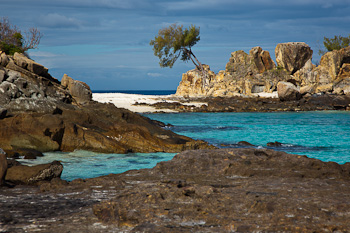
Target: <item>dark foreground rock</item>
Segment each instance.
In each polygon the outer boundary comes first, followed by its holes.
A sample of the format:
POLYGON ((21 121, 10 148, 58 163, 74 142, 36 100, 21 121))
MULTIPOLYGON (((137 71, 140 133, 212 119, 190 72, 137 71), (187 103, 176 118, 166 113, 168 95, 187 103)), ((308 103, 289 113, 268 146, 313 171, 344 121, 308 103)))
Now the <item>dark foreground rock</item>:
POLYGON ((181 136, 160 127, 160 123, 156 122, 124 109, 118 109, 114 105, 95 102, 91 100, 91 90, 87 84, 73 79, 67 75, 63 77, 61 82, 54 78, 48 73, 48 69, 17 52, 14 56, 8 56, 0 51, 0 147, 6 151, 9 157, 23 156, 27 158, 34 158, 40 154, 32 152, 63 151, 73 151, 79 149, 107 153, 152 152, 178 152, 188 149, 211 148, 208 144, 202 141, 196 141, 187 137, 181 136))
POLYGON ((67 184, 54 180, 39 187, 18 186, 12 189, 4 188, 0 190, 0 228, 10 232, 39 231, 46 232, 345 232, 349 231, 350 207, 350 163, 342 165, 331 162, 326 163, 318 160, 271 150, 243 149, 223 149, 219 150, 207 150, 187 151, 177 155, 171 161, 159 163, 154 169, 133 170, 125 173, 84 180, 76 180, 67 184))
POLYGON ((155 107, 158 109, 171 109, 180 112, 274 112, 297 111, 310 111, 333 110, 350 110, 350 95, 334 95, 325 94, 321 95, 305 96, 302 98, 297 100, 281 101, 277 98, 241 97, 218 97, 196 98, 174 98, 174 102, 166 102, 162 101, 152 104, 136 103, 136 105, 147 105, 155 107), (189 102, 193 102, 204 103, 201 107, 185 104, 189 102))

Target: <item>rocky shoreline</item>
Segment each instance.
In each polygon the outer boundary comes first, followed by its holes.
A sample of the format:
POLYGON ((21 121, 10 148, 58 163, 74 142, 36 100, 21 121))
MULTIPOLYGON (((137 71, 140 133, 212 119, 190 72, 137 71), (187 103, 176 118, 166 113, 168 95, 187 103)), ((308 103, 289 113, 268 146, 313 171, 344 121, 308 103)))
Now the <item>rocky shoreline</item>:
MULTIPOLYGON (((89 86, 66 75, 59 81, 51 76, 46 68, 21 54, 8 56, 0 51, 0 149, 0 232, 7 232, 165 232, 183 232, 194 231, 209 232, 296 231, 336 231, 345 232, 349 229, 350 185, 350 163, 341 165, 277 151, 252 149, 216 149, 203 141, 197 141, 165 129, 164 124, 111 104, 94 102, 89 86), (30 167, 19 164, 15 159, 21 156, 34 158, 48 151, 72 151, 77 149, 108 153, 151 152, 182 152, 169 161, 160 163, 152 169, 133 170, 124 173, 84 180, 80 179, 69 182, 60 179, 63 167, 60 162, 30 167)), ((309 111, 318 110, 349 110, 350 98, 347 91, 347 77, 348 50, 342 53, 341 76, 336 85, 332 82, 332 87, 316 93, 309 91, 302 94, 289 78, 288 62, 284 62, 286 71, 267 71, 274 66, 264 52, 256 49, 246 64, 249 69, 238 69, 234 59, 230 59, 231 65, 226 67, 231 73, 251 71, 251 75, 263 78, 265 74, 276 74, 269 92, 279 88, 279 98, 264 98, 224 95, 220 86, 228 76, 223 75, 218 87, 214 81, 209 87, 220 88, 204 96, 177 95, 166 101, 161 100, 156 103, 136 103, 162 109, 171 109, 178 112, 309 111), (275 81, 281 73, 285 83, 275 81), (260 66, 260 57, 264 66, 260 66), (188 102, 198 103, 193 105, 188 102)), ((185 75, 185 80, 197 83, 194 70, 185 75)), ((250 91, 262 91, 258 84, 250 91)), ((232 58, 240 58, 239 54, 246 57, 243 53, 238 53, 232 58)), ((300 68, 305 64, 294 64, 300 68)), ((245 95, 250 87, 246 85, 245 95)), ((315 90, 321 90, 319 84, 315 90)))
POLYGON ((312 111, 335 110, 343 110, 350 111, 350 95, 339 95, 323 94, 321 95, 315 95, 302 98, 298 100, 281 101, 277 98, 246 97, 217 97, 189 98, 191 97, 184 98, 172 97, 165 99, 160 99, 159 102, 150 104, 141 102, 134 104, 138 106, 149 106, 155 108, 159 113, 162 110, 172 110, 176 112, 277 112, 300 111, 312 111), (187 103, 201 103, 196 105, 187 103))
POLYGON ((350 185, 350 163, 342 165, 331 162, 323 162, 319 160, 265 149, 221 149, 219 150, 199 150, 182 152, 169 161, 160 163, 152 169, 134 170, 119 174, 83 180, 79 179, 68 183, 54 179, 39 186, 17 186, 11 189, 5 187, 0 189, 0 230, 7 232, 25 232, 29 231, 52 232, 192 232, 252 232, 256 231, 281 232, 345 232, 349 231, 350 185))

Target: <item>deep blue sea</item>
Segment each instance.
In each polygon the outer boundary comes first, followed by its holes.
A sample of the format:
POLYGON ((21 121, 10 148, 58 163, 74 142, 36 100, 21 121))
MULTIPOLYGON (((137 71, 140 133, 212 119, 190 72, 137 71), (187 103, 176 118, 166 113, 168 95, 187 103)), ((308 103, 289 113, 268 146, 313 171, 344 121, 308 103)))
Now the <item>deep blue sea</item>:
MULTIPOLYGON (((333 161, 342 164, 350 161, 350 111, 324 111, 322 112, 293 112, 271 113, 177 113, 143 114, 148 117, 172 125, 166 129, 197 139, 201 139, 222 148, 237 148, 242 146, 238 145, 238 141, 246 141, 253 144, 255 148, 269 148, 284 151, 295 154, 305 155, 325 161, 333 161), (278 147, 267 147, 267 143, 277 141, 283 144, 278 147)), ((64 166, 62 178, 68 180, 79 178, 88 178, 115 173, 120 173, 128 170, 154 167, 158 162, 172 159, 175 154, 159 153, 143 154, 139 153, 127 154, 102 154, 84 151, 77 151, 69 153, 56 152, 50 153, 45 153, 45 156, 36 160, 27 160, 26 163, 36 164, 50 162, 54 160, 60 160, 64 166)))

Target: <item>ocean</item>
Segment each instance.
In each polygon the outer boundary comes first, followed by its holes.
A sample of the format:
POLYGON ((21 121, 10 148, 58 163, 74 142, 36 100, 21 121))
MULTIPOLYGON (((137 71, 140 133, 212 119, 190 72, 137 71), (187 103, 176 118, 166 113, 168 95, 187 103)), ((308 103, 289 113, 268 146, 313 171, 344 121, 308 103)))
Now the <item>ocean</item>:
MULTIPOLYGON (((165 113, 143 114, 148 117, 172 125, 166 129, 197 139, 204 140, 220 148, 234 148, 245 147, 238 143, 244 141, 251 143, 254 148, 265 148, 283 151, 294 154, 304 155, 324 161, 331 161, 343 164, 350 161, 350 111, 318 111, 313 112, 247 113, 165 113), (280 142, 280 146, 267 146, 268 142, 280 142)), ((128 170, 154 167, 159 162, 173 159, 174 153, 155 153, 145 154, 141 153, 121 154, 102 154, 85 151, 76 151, 71 153, 55 152, 45 153, 45 156, 34 160, 26 160, 25 164, 35 164, 46 163, 56 160, 60 160, 65 167, 61 178, 69 181, 78 178, 90 178, 115 173, 121 173, 128 170)))
POLYGON ((149 95, 171 95, 176 93, 176 90, 107 90, 109 91, 103 90, 94 90, 93 93, 117 93, 132 94, 149 95))

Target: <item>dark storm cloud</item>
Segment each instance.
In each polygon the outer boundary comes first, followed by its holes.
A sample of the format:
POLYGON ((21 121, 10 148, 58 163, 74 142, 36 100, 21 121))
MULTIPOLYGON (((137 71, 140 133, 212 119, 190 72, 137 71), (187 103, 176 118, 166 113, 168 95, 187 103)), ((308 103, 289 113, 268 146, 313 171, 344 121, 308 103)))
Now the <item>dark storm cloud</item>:
POLYGON ((169 89, 169 84, 174 85, 174 90, 181 77, 182 73, 194 67, 189 63, 177 63, 172 70, 159 68, 157 59, 153 54, 149 41, 154 38, 160 28, 176 22, 185 26, 193 24, 201 27, 201 40, 193 49, 200 60, 209 65, 216 72, 224 68, 231 52, 242 49, 248 52, 252 47, 259 46, 268 51, 274 58, 274 48, 279 43, 293 41, 302 41, 308 43, 314 51, 314 60, 318 60, 317 55, 317 41, 322 42, 324 36, 342 35, 347 36, 350 32, 350 0, 289 0, 285 1, 273 0, 166 0, 49 0, 0 0, 0 16, 9 16, 9 20, 21 28, 38 27, 44 35, 38 50, 31 51, 30 55, 39 62, 47 65, 58 79, 66 72, 78 79, 86 80, 93 87, 98 86, 100 90, 104 84, 107 89, 115 84, 125 87, 132 85, 137 89, 147 86, 153 86, 157 89, 169 89), (98 80, 105 80, 101 84, 98 80))

